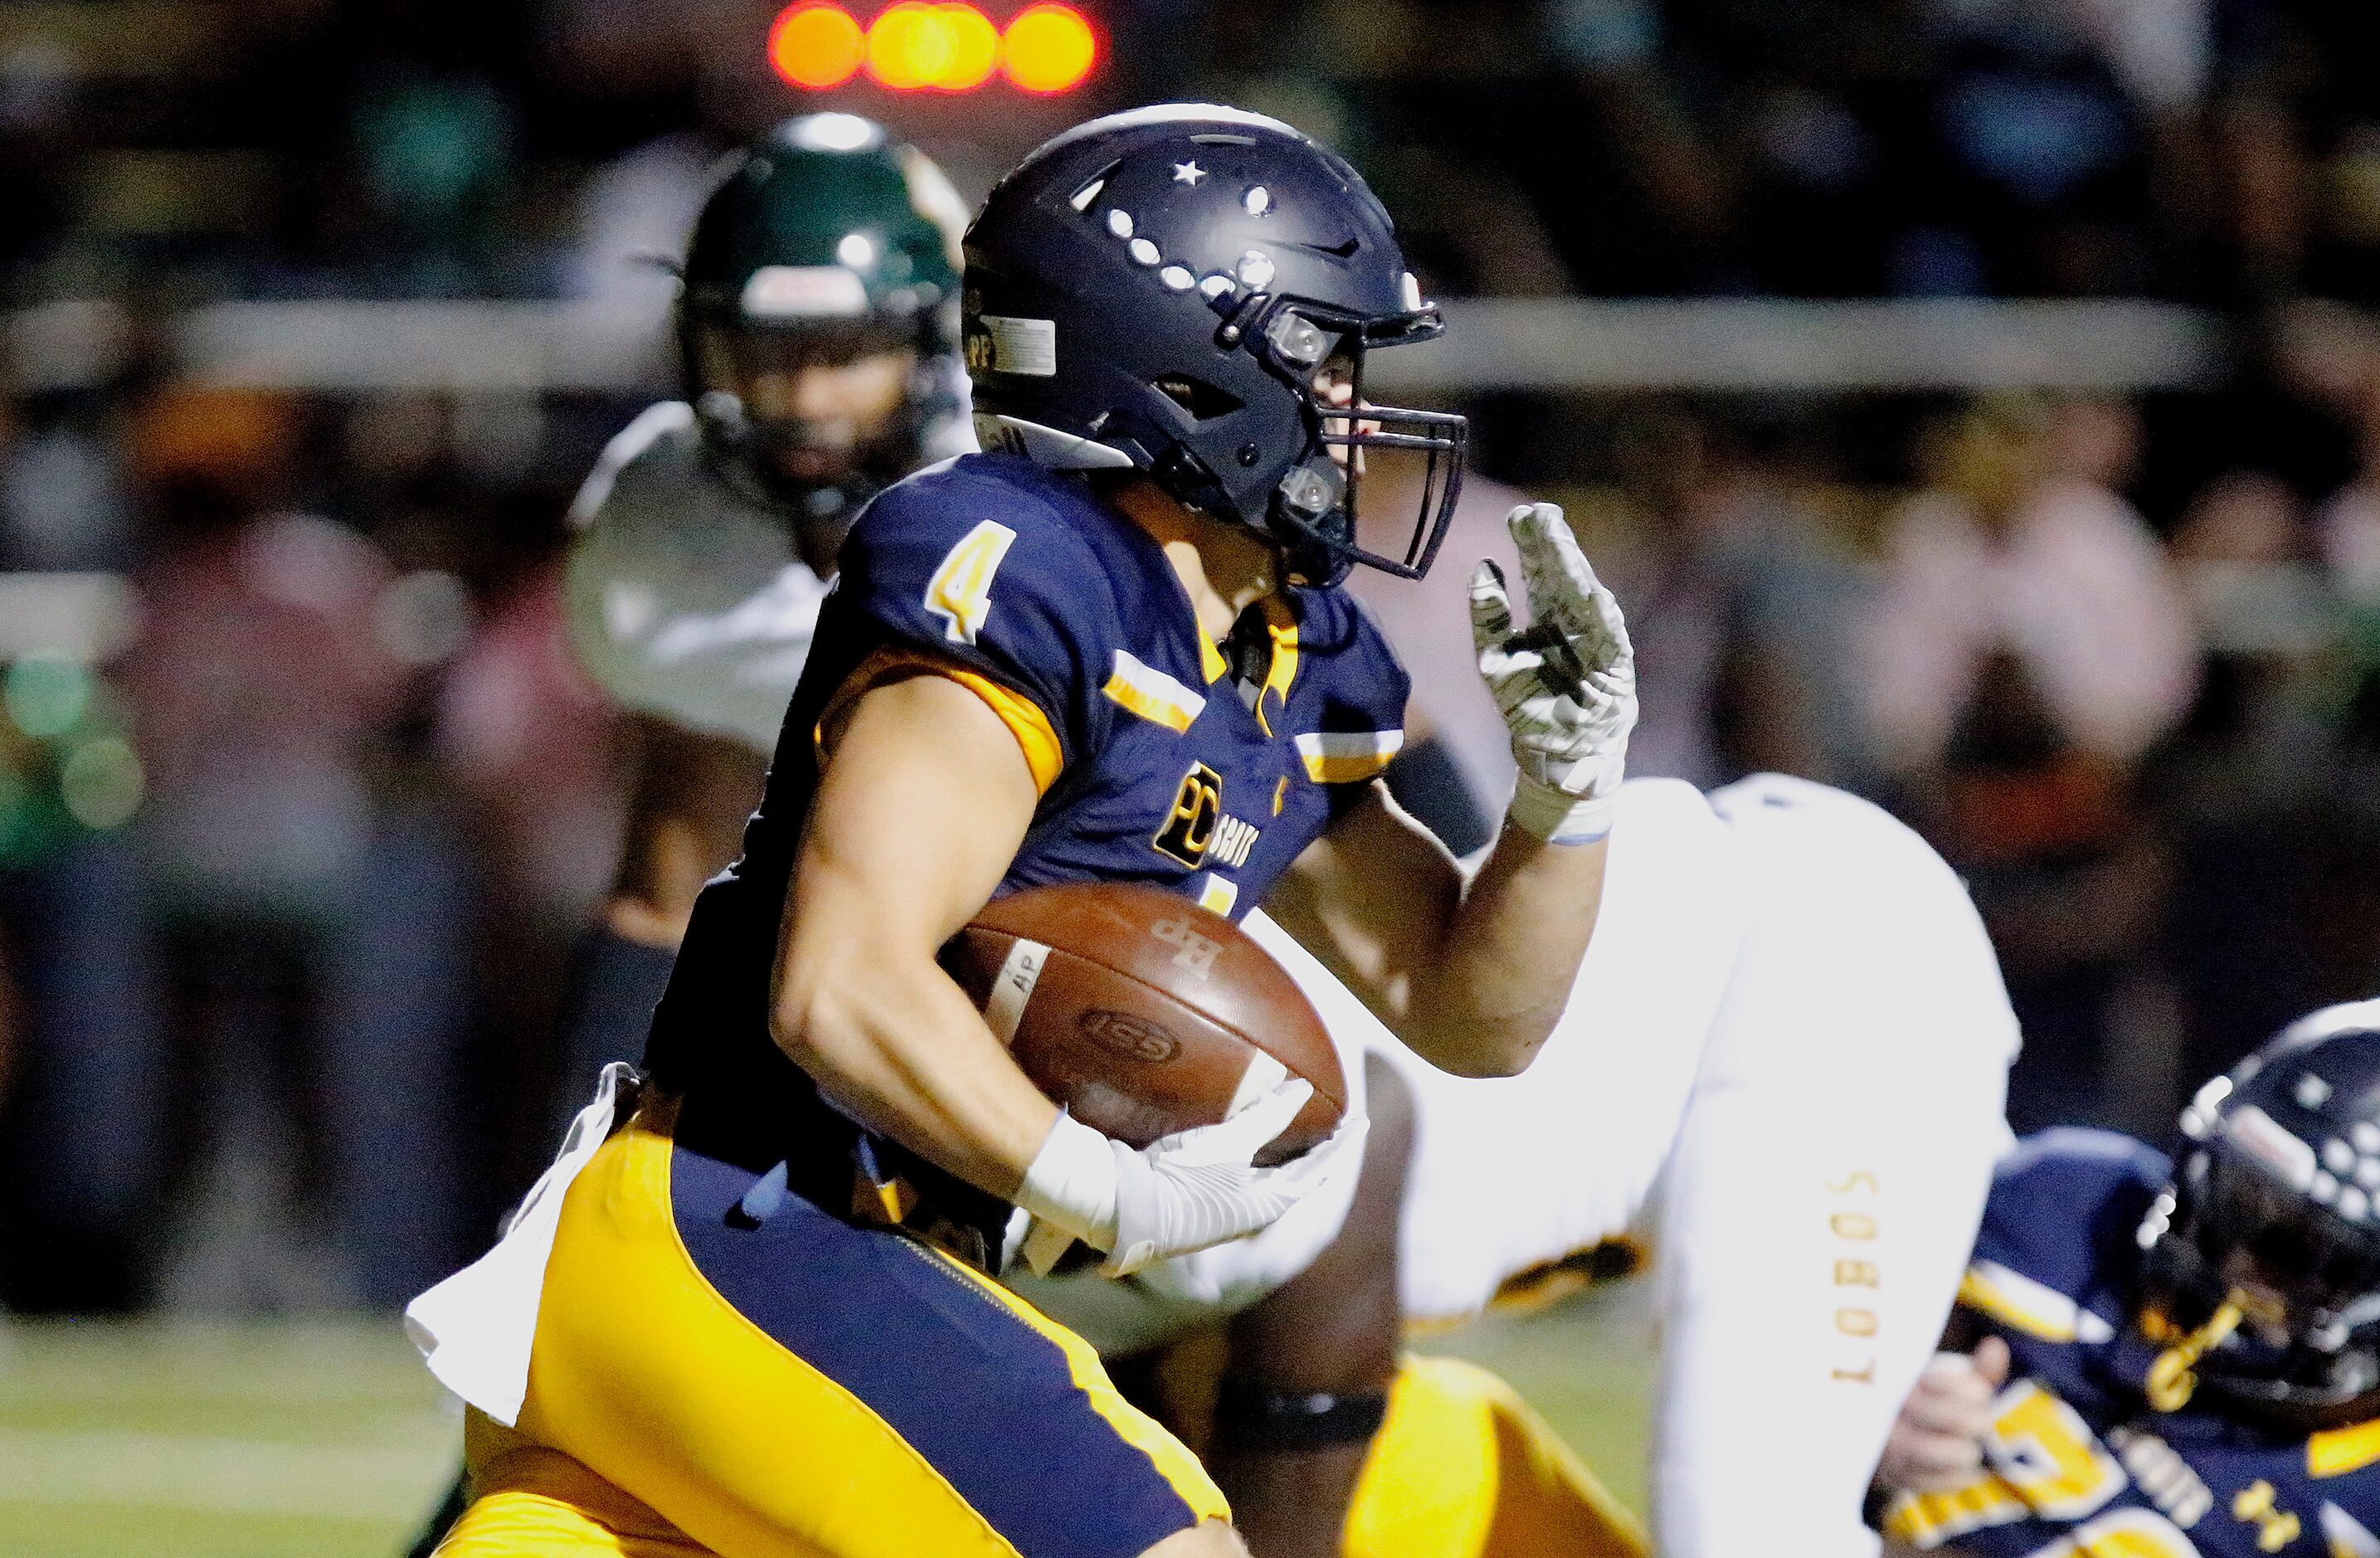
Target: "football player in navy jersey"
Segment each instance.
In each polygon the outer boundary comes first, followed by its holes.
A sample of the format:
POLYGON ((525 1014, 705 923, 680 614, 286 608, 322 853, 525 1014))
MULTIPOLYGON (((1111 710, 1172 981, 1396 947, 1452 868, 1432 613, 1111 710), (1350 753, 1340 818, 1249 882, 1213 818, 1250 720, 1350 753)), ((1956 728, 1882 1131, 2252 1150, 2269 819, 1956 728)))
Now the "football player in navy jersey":
POLYGON ((468 1399, 477 1501, 441 1551, 1190 1555, 1240 1552, 1222 1498, 1186 1449, 1117 1395, 1087 1345, 989 1280, 1014 1224, 1044 1259, 1079 1241, 1114 1275, 1261 1229, 1351 1155, 1353 1129, 1286 1165, 1253 1162, 1309 1095, 1285 1080, 1223 1122, 1134 1151, 1066 1117, 1026 1080, 934 956, 989 898, 1029 884, 1089 878, 1155 883, 1221 915, 1263 904, 1409 1044, 1448 1069, 1501 1075, 1524 1068, 1562 1009, 1597 916, 1610 814, 1634 712, 1633 667, 1620 614, 1548 505, 1512 514, 1534 619, 1516 630, 1500 575, 1476 575, 1471 597, 1482 672, 1511 725, 1522 778, 1499 844, 1469 880, 1377 782, 1400 743, 1407 682, 1380 635, 1339 585, 1351 566, 1426 571, 1452 508, 1465 449, 1461 418, 1378 406, 1362 386, 1367 353, 1439 334, 1382 210, 1350 165, 1280 122, 1228 109, 1172 105, 1099 119, 1045 145, 997 188, 968 235, 962 320, 985 453, 928 469, 880 495, 852 530, 738 864, 702 893, 655 1022, 642 1087, 621 1129, 613 1073, 499 1248, 410 1311, 435 1369, 468 1399), (1371 463, 1405 456, 1427 465, 1418 510, 1385 546, 1357 496, 1371 463))
POLYGON ((1909 1399, 1879 1471, 1878 1519, 1888 1541, 1903 1547, 2021 1558, 2251 1558, 2263 1554, 2380 1558, 2380 1001, 2314 1012, 2201 1092, 2184 1114, 2179 1162, 2111 1132, 2059 1129, 2031 1138, 1999 1168, 1949 1335, 1952 1345, 1909 1399))
MULTIPOLYGON (((651 404, 610 442, 573 503, 565 590, 566 641, 579 666, 623 712, 634 757, 620 865, 612 894, 573 956, 557 1104, 576 1112, 586 1079, 607 1062, 638 1056, 696 895, 735 854, 832 577, 834 555, 859 505, 894 478, 971 447, 958 331, 959 242, 969 213, 936 164, 876 123, 845 113, 789 118, 738 150, 722 164, 687 243, 677 305, 683 396, 651 404)), ((468 1501, 460 1478, 409 1552, 426 1558, 468 1501)))

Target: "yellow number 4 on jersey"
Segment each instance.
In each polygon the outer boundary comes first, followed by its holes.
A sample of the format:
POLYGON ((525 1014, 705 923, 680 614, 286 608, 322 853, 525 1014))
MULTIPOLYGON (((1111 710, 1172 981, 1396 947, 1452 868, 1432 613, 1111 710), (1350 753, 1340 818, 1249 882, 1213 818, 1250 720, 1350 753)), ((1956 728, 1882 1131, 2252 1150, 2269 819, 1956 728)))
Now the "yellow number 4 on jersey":
POLYGON ((968 532, 945 556, 929 581, 924 599, 927 611, 943 619, 948 640, 974 644, 990 608, 990 590, 997 572, 1017 533, 996 521, 984 520, 968 532))

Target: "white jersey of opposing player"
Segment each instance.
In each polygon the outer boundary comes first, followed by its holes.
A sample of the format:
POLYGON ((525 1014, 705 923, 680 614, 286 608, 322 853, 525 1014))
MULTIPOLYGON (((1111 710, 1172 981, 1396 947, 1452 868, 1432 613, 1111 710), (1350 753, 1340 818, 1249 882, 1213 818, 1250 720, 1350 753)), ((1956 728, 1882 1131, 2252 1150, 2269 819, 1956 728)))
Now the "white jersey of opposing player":
POLYGON ((772 751, 830 586, 796 557, 787 520, 731 487, 710 469, 691 407, 671 400, 651 406, 611 442, 573 504, 570 519, 577 529, 565 567, 565 603, 569 645, 584 668, 621 706, 663 718, 686 729, 737 740, 764 755, 772 751))
MULTIPOLYGON (((1408 1314, 1422 1320, 1462 1318, 1483 1308, 1506 1277, 1623 1230, 1667 1153, 1676 1122, 1653 1111, 1634 1119, 1623 1101, 1667 1089, 1674 1074, 1691 1076, 1737 952, 1744 896, 1729 828, 1693 787, 1671 780, 1630 781, 1621 789, 1598 923, 1573 992, 1572 1010, 1523 1077, 1484 1083, 1449 1077, 1411 1054, 1329 971, 1258 910, 1242 927, 1293 974, 1329 1028, 1349 1081, 1351 1111, 1364 1106, 1364 1056, 1385 1056, 1415 1086, 1415 1162, 1408 1191, 1402 1296, 1408 1314), (1602 1133, 1550 1128, 1551 1119, 1592 1106, 1602 1133), (1588 1000, 1606 1016, 1590 1027, 1574 1019, 1588 1000), (1509 1132, 1499 1119, 1517 1101, 1530 1101, 1509 1132)), ((1023 1291, 1111 1356, 1157 1344, 1261 1297, 1305 1269, 1338 1235, 1354 1187, 1328 1184, 1258 1235, 1158 1264, 1125 1284, 1086 1278, 1017 1282, 1023 1291)))
MULTIPOLYGON (((1674 781, 1632 781, 1622 789, 1599 924, 1561 1022, 1523 1077, 1472 1082, 1438 1072, 1337 1004, 1321 1008, 1397 1066, 1415 1097, 1415 1143, 1402 1229, 1401 1296, 1409 1317, 1443 1321, 1478 1312, 1511 1277, 1633 1230, 1654 1247, 1663 1361, 1653 1449, 1656 1540, 1665 1558, 1718 1558, 1771 1550, 1781 1534, 1815 1558, 1874 1552, 1859 1504, 1892 1416, 1940 1334, 2006 1132, 2000 1109, 2017 1033, 1988 943, 1959 881, 1927 846, 1876 807, 1812 784, 1764 776, 1706 797, 1674 781)), ((1144 1347, 1268 1292, 1318 1254, 1344 1217, 1344 1195, 1311 1217, 1160 1269, 1136 1284, 1038 1284, 1032 1296, 1102 1347, 1144 1347)), ((1311 995, 1329 978, 1309 961, 1291 966, 1311 995)), ((1252 922, 1269 951, 1287 938, 1252 922)))

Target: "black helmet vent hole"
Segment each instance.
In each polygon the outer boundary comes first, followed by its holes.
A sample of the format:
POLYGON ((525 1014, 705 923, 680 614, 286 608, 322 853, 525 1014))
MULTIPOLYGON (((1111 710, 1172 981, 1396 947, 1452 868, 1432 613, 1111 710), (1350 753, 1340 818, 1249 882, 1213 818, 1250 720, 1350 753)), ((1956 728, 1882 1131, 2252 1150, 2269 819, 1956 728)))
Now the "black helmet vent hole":
POLYGON ((1069 198, 1068 203, 1077 212, 1087 212, 1101 192, 1108 179, 1121 164, 1120 160, 1105 166, 1076 189, 1069 198))
POLYGON ((1171 375, 1154 381, 1154 387, 1179 405, 1197 422, 1210 420, 1242 409, 1245 403, 1231 394, 1196 379, 1177 375, 1171 375))

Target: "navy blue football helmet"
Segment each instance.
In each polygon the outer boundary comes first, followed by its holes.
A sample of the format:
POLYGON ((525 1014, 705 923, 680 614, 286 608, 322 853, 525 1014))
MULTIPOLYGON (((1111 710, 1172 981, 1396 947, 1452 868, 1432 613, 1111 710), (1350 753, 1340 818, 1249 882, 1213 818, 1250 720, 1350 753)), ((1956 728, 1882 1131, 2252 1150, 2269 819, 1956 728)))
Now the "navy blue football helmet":
MULTIPOLYGON (((2269 1419, 2309 1430, 2371 1417, 2380 1408, 2380 1001, 2329 1007, 2299 1019, 2256 1053, 2202 1089, 2180 1120, 2184 1138, 2172 1181, 2143 1223, 2144 1321, 2154 1339, 2176 1344, 2159 1362, 2183 1402, 2194 1384, 2269 1419)), ((2162 1382, 2154 1369, 2150 1381, 2153 1406, 2162 1382)))
POLYGON ((1370 404, 1364 396, 1363 364, 1369 350, 1434 338, 1444 325, 1406 267, 1389 214, 1349 164, 1281 122, 1228 107, 1177 103, 1110 115, 1050 140, 996 187, 966 235, 962 326, 980 441, 1055 469, 1142 470, 1184 505, 1256 529, 1281 549, 1293 579, 1333 584, 1356 562, 1410 578, 1426 573, 1454 512, 1468 437, 1463 417, 1370 404), (1363 544, 1357 494, 1366 460, 1393 453, 1423 462, 1418 507, 1400 544, 1376 551, 1363 544))

